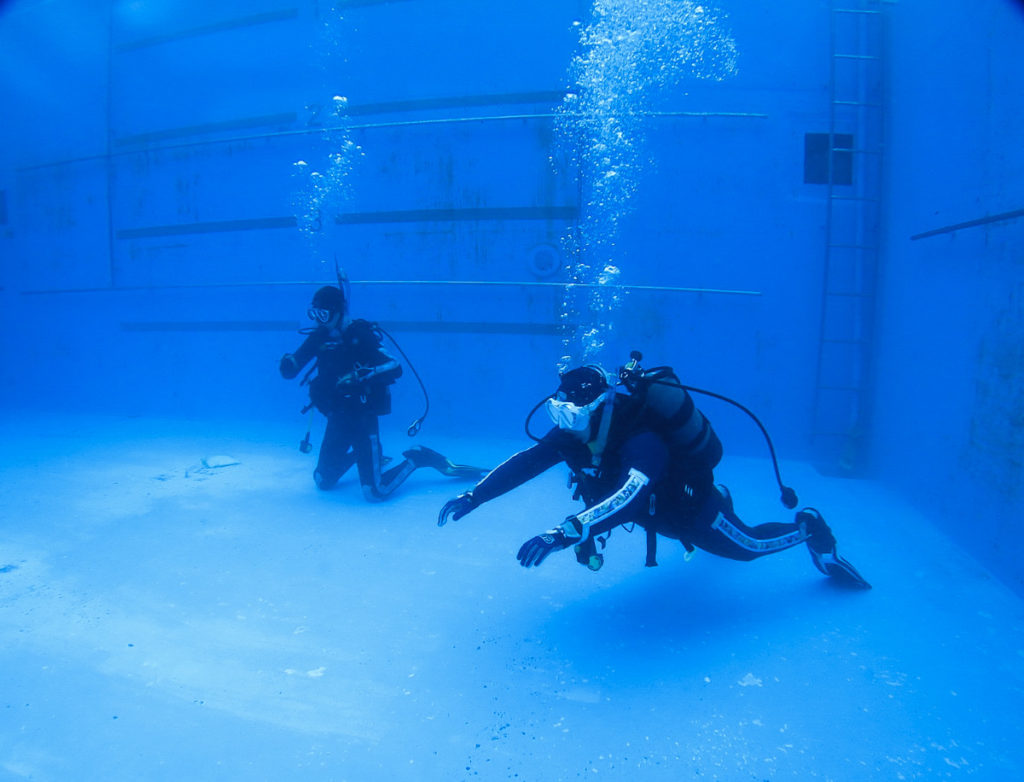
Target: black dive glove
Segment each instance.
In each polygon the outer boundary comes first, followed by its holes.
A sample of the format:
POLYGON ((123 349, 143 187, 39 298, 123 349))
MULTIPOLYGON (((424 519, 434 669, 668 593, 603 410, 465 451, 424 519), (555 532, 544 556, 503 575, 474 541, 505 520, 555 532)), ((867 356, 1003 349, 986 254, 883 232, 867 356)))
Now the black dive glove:
POLYGON ((297 361, 293 354, 287 353, 281 357, 279 364, 279 371, 282 377, 286 379, 291 379, 297 376, 299 369, 297 361))
POLYGON ((478 503, 474 500, 472 491, 466 491, 455 498, 447 502, 442 508, 439 514, 437 523, 439 527, 443 526, 450 520, 457 521, 466 515, 476 507, 478 503))
POLYGON ((532 538, 522 545, 517 555, 518 562, 524 567, 539 566, 552 552, 563 550, 582 541, 582 525, 576 516, 569 516, 563 525, 532 538))

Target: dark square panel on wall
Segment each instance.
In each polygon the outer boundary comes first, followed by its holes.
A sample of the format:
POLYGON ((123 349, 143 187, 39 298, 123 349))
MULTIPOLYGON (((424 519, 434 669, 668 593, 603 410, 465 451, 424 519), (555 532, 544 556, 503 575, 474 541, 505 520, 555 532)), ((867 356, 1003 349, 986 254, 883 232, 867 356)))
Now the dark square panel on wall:
MULTIPOLYGON (((826 133, 806 133, 805 138, 804 179, 805 184, 829 184, 829 165, 830 135, 826 133)), ((832 185, 851 185, 853 170, 853 134, 837 134, 832 135, 835 144, 831 147, 832 159, 832 185)))

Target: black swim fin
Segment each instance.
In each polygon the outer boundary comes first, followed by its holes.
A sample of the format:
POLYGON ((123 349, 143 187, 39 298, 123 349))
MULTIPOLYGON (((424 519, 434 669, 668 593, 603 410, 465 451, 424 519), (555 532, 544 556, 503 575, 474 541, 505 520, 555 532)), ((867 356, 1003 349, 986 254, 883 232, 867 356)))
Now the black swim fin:
POLYGON ((424 467, 430 467, 447 476, 452 477, 470 479, 478 479, 491 470, 467 465, 456 464, 441 454, 431 449, 422 446, 418 446, 403 453, 403 456, 414 464, 417 468, 424 467))
POLYGON ((808 546, 814 564, 822 573, 845 585, 861 589, 871 589, 872 587, 849 561, 838 555, 835 546, 828 552, 818 552, 808 546))

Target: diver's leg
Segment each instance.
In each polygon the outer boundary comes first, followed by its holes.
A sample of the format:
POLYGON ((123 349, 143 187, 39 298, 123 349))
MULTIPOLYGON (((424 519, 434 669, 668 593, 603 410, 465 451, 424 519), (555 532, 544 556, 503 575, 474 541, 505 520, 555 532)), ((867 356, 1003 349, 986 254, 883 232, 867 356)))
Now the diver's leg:
POLYGON ((417 467, 408 459, 382 473, 381 455, 382 451, 380 443, 378 418, 373 414, 365 411, 359 418, 359 430, 354 440, 353 447, 364 497, 370 501, 380 501, 385 499, 407 479, 417 467))
POLYGON ((716 555, 736 560, 747 561, 788 549, 806 541, 815 565, 821 572, 846 583, 864 588, 871 588, 869 584, 850 563, 838 555, 834 535, 820 513, 809 507, 798 512, 792 523, 771 523, 749 526, 736 515, 728 489, 719 485, 692 525, 687 528, 687 539, 694 545, 716 555))
POLYGON ((687 525, 687 537, 692 544, 713 554, 735 560, 748 561, 795 546, 806 541, 810 535, 805 526, 798 523, 767 523, 752 527, 743 522, 734 512, 730 495, 724 486, 719 486, 709 497, 691 524, 687 525))
POLYGON ((349 417, 341 413, 334 413, 328 417, 316 467, 313 476, 317 487, 322 490, 328 490, 334 487, 343 475, 349 470, 356 459, 351 447, 352 435, 349 417))

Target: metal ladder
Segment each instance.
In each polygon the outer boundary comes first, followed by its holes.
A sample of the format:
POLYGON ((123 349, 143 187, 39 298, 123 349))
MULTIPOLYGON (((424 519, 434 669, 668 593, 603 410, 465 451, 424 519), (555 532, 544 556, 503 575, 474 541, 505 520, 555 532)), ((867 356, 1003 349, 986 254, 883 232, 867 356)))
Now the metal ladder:
POLYGON ((819 469, 830 474, 857 475, 864 464, 863 452, 870 423, 871 365, 875 295, 880 242, 883 137, 885 20, 881 0, 830 0, 829 150, 822 304, 812 432, 819 469))

